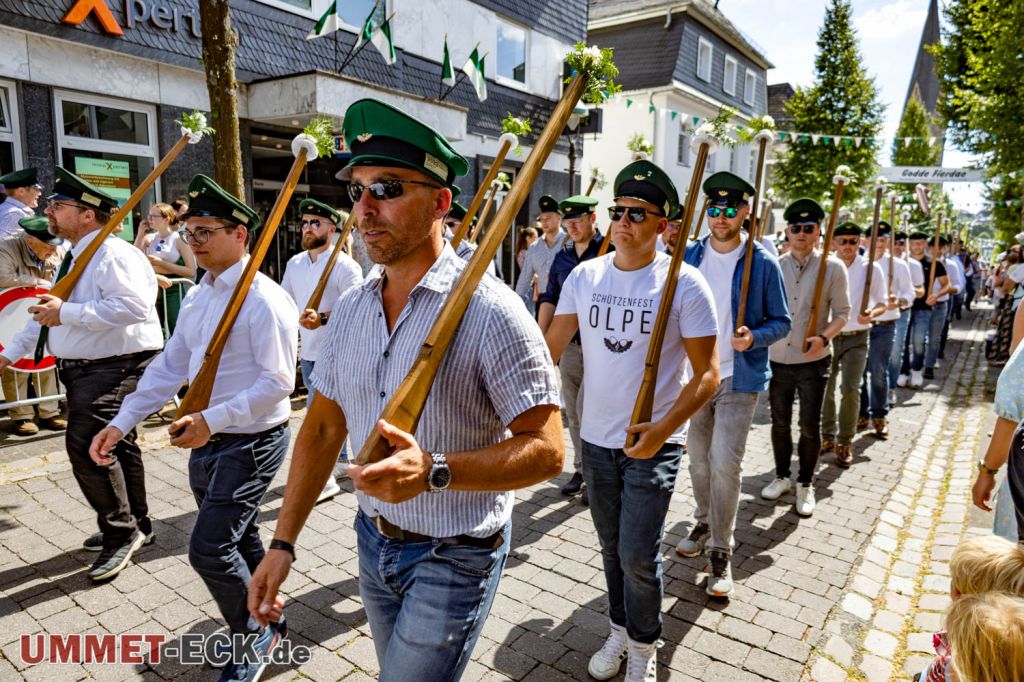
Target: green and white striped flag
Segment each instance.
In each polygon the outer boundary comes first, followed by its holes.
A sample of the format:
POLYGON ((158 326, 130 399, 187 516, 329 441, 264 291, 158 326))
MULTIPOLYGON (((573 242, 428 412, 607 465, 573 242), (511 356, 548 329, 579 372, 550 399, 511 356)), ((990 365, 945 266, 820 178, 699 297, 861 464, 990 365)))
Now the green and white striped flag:
POLYGON ((397 59, 391 32, 390 17, 373 33, 370 39, 373 44, 384 58, 388 65, 392 65, 396 63, 397 59))
POLYGON ((447 43, 447 38, 445 36, 441 79, 441 83, 450 87, 454 86, 456 81, 453 68, 451 62, 449 50, 447 43))
POLYGON ((325 13, 315 25, 307 37, 308 40, 328 34, 337 31, 341 26, 341 21, 337 13, 337 2, 331 2, 325 13))
POLYGON ((372 41, 375 34, 387 21, 385 8, 382 3, 378 0, 375 4, 366 20, 354 46, 353 51, 357 50, 364 42, 372 41))
POLYGON ((479 101, 485 101, 487 98, 487 90, 485 72, 485 64, 484 57, 478 56, 478 48, 474 48, 470 56, 462 70, 464 71, 475 90, 479 101))

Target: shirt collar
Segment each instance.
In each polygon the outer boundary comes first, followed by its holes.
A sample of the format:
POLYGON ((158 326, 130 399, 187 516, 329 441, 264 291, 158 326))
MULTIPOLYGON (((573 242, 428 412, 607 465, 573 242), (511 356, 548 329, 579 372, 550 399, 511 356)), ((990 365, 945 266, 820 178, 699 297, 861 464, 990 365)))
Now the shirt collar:
MULTIPOLYGON (((461 273, 459 265, 464 262, 454 251, 446 240, 442 251, 430 268, 413 290, 422 288, 441 293, 446 293, 451 290, 455 281, 461 273)), ((366 291, 379 291, 383 284, 384 267, 374 267, 370 271, 362 285, 366 291)))
POLYGON ((233 290, 239 279, 245 266, 249 259, 249 255, 246 253, 240 261, 227 269, 214 279, 212 273, 206 272, 201 280, 201 284, 212 287, 217 291, 229 288, 233 290))
POLYGON ((97 228, 97 229, 87 234, 81 238, 75 246, 71 248, 72 257, 77 258, 82 252, 99 234, 102 228, 97 228))

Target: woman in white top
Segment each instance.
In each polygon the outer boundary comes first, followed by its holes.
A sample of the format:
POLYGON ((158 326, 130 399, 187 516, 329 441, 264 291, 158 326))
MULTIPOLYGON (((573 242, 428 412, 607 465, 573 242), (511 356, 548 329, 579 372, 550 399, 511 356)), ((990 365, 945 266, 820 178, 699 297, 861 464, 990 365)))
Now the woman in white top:
POLYGON ((157 276, 158 284, 162 290, 157 302, 157 309, 167 338, 174 330, 184 292, 181 284, 173 284, 171 278, 194 279, 196 274, 196 258, 189 244, 177 236, 178 220, 177 212, 170 204, 158 203, 151 206, 147 215, 147 224, 152 231, 140 229, 134 245, 145 253, 157 276))

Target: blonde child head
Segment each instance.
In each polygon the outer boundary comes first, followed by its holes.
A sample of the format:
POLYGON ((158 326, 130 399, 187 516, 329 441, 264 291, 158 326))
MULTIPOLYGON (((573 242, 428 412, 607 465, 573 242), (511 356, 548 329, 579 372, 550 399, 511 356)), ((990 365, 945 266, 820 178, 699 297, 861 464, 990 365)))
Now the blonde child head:
POLYGON ((1017 544, 994 535, 988 535, 966 540, 954 550, 950 564, 952 595, 955 599, 960 595, 974 594, 992 591, 1000 591, 1024 597, 1024 546, 1017 544))
POLYGON ((951 603, 946 617, 947 635, 951 650, 950 669, 956 682, 1019 682, 1024 674, 1024 598, 1000 592, 989 592, 977 594, 965 594, 951 603))

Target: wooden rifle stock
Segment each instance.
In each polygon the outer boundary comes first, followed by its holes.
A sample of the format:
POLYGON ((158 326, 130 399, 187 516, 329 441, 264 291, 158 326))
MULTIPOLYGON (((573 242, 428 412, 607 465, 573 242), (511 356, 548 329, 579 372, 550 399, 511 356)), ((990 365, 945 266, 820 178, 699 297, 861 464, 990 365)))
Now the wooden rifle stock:
MULTIPOLYGON (((699 239, 700 231, 701 230, 704 218, 710 205, 710 198, 705 198, 699 215, 697 218, 697 222, 692 234, 688 233, 690 240, 695 241, 699 239)), ((682 240, 683 248, 685 249, 686 240, 682 240)))
POLYGON ((345 243, 353 228, 355 220, 355 214, 354 209, 349 215, 344 224, 340 232, 339 237, 329 257, 330 259, 320 277, 318 282, 305 307, 300 314, 306 310, 310 310, 318 311, 325 289, 345 243))
POLYGON ((495 158, 471 202, 464 217, 460 223, 451 240, 451 247, 455 250, 466 236, 473 220, 483 201, 485 195, 500 171, 501 166, 508 152, 511 148, 511 142, 507 141, 501 145, 495 158))
POLYGON ((468 240, 470 244, 476 244, 498 190, 498 186, 492 184, 491 190, 483 207, 480 212, 479 218, 468 240))
POLYGON ((132 193, 121 207, 117 209, 97 235, 74 260, 72 267, 65 276, 55 283, 48 293, 62 300, 67 301, 85 270, 106 238, 118 231, 124 219, 138 203, 189 142, 189 135, 183 135, 132 193))
POLYGON ((760 220, 757 214, 762 187, 765 157, 770 137, 762 136, 759 140, 758 158, 756 167, 755 192, 753 199, 754 210, 750 211, 750 222, 744 260, 744 266, 741 283, 740 295, 734 327, 734 334, 739 335, 738 330, 745 324, 746 303, 749 291, 749 284, 755 247, 755 240, 758 240, 760 220))
MULTIPOLYGON (((391 397, 379 418, 408 433, 414 434, 437 372, 452 341, 477 287, 504 238, 506 231, 498 227, 487 232, 471 258, 423 342, 419 354, 406 377, 391 397)), ((565 89, 548 122, 513 183, 493 222, 497 226, 509 226, 528 197, 529 192, 577 103, 584 93, 588 76, 581 73, 575 76, 565 89)), ((360 450, 355 462, 361 465, 378 461, 390 455, 390 446, 375 427, 360 450)), ((492 169, 500 165, 496 161, 492 169)))
POLYGON ((757 236, 758 242, 762 240, 770 217, 773 206, 773 201, 770 199, 764 199, 761 203, 761 214, 758 223, 758 232, 757 236))
POLYGON ((818 335, 817 320, 826 271, 827 259, 829 254, 839 212, 843 190, 845 186, 845 179, 837 176, 835 186, 832 210, 822 248, 821 257, 817 273, 808 323, 805 335, 805 340, 818 335))
POLYGON ((201 368, 190 384, 176 414, 176 419, 208 408, 220 360, 229 335, 245 301, 246 296, 269 248, 294 190, 307 163, 307 154, 303 148, 296 157, 285 182, 258 237, 220 320, 208 344, 201 368))
POLYGON ((590 196, 596 185, 598 180, 596 176, 591 178, 589 182, 588 187, 585 193, 586 196, 590 196))
POLYGON ((935 233, 933 239, 933 246, 934 252, 932 256, 928 285, 925 294, 925 299, 931 296, 935 278, 939 251, 939 243, 943 220, 943 213, 940 209, 937 213, 937 223, 935 233))
POLYGON ((870 309, 870 292, 873 276, 873 267, 875 260, 875 251, 881 213, 881 202, 885 187, 880 184, 875 187, 876 194, 874 205, 874 214, 869 243, 869 255, 867 269, 862 294, 860 311, 857 311, 862 315, 867 315, 870 309))
MULTIPOLYGON (((681 234, 673 253, 650 339, 642 378, 630 420, 630 426, 652 421, 653 405, 662 348, 667 329, 680 269, 684 259, 685 249, 704 170, 709 153, 709 141, 702 141, 699 147, 684 208, 681 229, 687 229, 686 233, 681 234)), ((638 439, 637 434, 631 433, 626 436, 625 447, 634 446, 638 439)))

